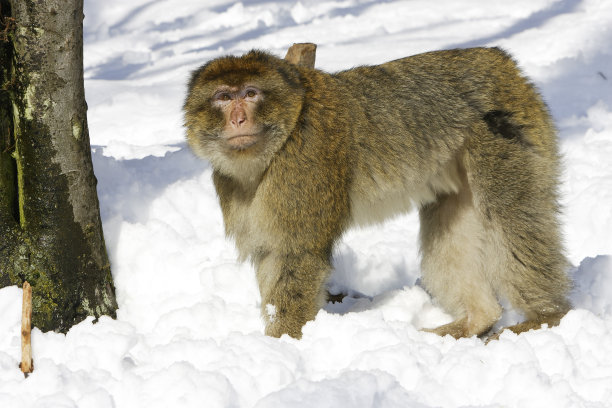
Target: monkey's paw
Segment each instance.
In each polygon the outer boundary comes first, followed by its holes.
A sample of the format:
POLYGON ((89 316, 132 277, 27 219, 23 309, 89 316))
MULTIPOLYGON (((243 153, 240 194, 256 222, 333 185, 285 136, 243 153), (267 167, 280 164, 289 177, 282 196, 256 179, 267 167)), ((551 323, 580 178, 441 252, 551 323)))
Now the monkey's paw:
POLYGON ((463 318, 444 325, 440 326, 436 328, 425 328, 420 330, 422 331, 436 334, 442 337, 449 335, 457 339, 464 337, 468 337, 467 322, 467 318, 463 318))

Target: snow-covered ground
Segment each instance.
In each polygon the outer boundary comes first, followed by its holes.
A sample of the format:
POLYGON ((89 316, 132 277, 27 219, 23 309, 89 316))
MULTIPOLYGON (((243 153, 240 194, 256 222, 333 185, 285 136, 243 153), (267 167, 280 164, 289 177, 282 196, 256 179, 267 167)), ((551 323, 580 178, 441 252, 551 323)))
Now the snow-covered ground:
MULTIPOLYGON (((612 407, 612 2, 606 0, 380 1, 363 0, 293 1, 246 0, 238 4, 227 0, 85 0, 85 71, 91 140, 106 241, 110 253, 119 306, 118 319, 85 320, 66 335, 33 331, 34 373, 25 379, 17 367, 20 356, 20 324, 21 290, 15 287, 0 289, 0 407, 368 407, 612 407), (208 164, 195 158, 185 146, 181 110, 188 73, 211 58, 261 47, 282 56, 292 42, 317 42, 317 67, 332 71, 441 48, 500 45, 512 53, 548 101, 558 126, 566 166, 562 184, 564 233, 575 285, 572 310, 557 327, 517 335, 506 333, 487 345, 477 338, 456 340, 418 331, 450 320, 416 283, 419 276, 417 242, 418 220, 413 213, 375 227, 351 231, 337 248, 331 286, 353 294, 341 304, 330 304, 305 326, 303 340, 266 338, 259 315, 259 294, 251 266, 237 263, 233 243, 226 240, 208 164)), ((521 317, 510 310, 503 318, 506 324, 521 317)))

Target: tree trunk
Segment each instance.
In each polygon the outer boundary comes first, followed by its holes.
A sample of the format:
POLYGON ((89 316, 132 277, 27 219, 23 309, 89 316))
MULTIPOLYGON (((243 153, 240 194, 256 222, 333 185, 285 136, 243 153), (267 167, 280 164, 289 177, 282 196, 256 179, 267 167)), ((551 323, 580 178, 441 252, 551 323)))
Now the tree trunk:
POLYGON ((33 324, 43 330, 67 331, 72 325, 89 315, 114 315, 117 308, 108 258, 103 239, 87 124, 83 79, 82 45, 83 0, 0 0, 2 19, 0 23, 0 47, 0 171, 0 286, 20 284, 27 279, 33 287, 33 324))

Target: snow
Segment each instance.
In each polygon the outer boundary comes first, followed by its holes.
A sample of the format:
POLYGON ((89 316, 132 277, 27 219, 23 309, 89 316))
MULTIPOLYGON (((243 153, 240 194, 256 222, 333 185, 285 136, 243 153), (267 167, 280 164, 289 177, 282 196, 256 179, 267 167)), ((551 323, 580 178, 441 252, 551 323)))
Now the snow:
MULTIPOLYGON (((91 143, 106 241, 111 259, 119 306, 118 320, 88 318, 65 334, 32 332, 35 371, 26 380, 19 370, 21 288, 0 288, 0 407, 345 407, 612 407, 612 160, 612 2, 601 0, 431 1, 309 0, 291 1, 165 0, 85 0, 85 71, 91 143), (223 225, 207 162, 195 158, 185 145, 181 109, 189 72, 211 58, 262 47, 282 56, 293 42, 317 42, 317 66, 328 71, 381 62, 424 51, 461 46, 499 45, 511 52, 548 101, 559 130, 565 166, 562 187, 564 237, 575 283, 572 309, 559 326, 516 335, 508 332, 486 345, 477 338, 454 340, 419 331, 451 320, 420 286, 417 242, 418 220, 414 213, 377 226, 349 231, 334 253, 335 271, 329 283, 331 292, 349 292, 343 303, 329 304, 304 329, 303 340, 264 337, 259 294, 251 265, 237 263, 235 245, 224 238, 223 225)), ((508 309, 500 325, 517 321, 521 315, 508 309)))

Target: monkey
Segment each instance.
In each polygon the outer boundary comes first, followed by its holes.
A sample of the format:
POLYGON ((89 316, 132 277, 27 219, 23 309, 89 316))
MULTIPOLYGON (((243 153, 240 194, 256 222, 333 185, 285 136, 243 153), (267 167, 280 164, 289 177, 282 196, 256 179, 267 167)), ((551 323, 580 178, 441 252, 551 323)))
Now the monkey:
POLYGON ((267 52, 255 49, 241 56, 225 56, 209 61, 192 72, 183 108, 187 142, 195 154, 210 161, 227 237, 234 239, 241 261, 250 260, 254 266, 261 297, 261 311, 266 335, 278 337, 284 334, 300 339, 305 322, 312 321, 326 300, 326 282, 332 270, 332 251, 346 228, 375 224, 417 208, 420 221, 420 253, 423 286, 454 319, 451 323, 425 331, 456 337, 485 336, 502 316, 501 298, 524 313, 525 321, 509 328, 516 333, 558 323, 569 309, 570 282, 560 234, 558 194, 560 167, 556 130, 544 100, 508 53, 498 48, 471 48, 428 52, 372 66, 361 66, 335 73, 294 65, 267 52))

